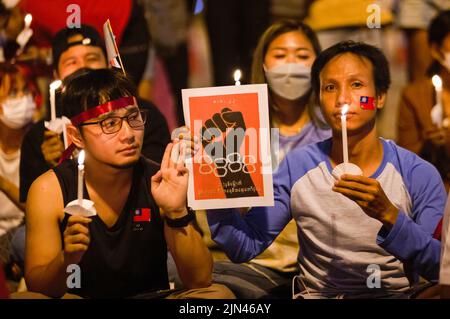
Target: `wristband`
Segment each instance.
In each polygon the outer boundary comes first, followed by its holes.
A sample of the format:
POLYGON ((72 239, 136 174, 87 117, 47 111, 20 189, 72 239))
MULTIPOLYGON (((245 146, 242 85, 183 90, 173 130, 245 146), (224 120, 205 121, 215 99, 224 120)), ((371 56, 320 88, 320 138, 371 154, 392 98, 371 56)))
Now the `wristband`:
POLYGON ((165 220, 168 226, 174 228, 179 228, 186 227, 189 223, 195 219, 195 212, 191 209, 189 207, 187 208, 188 212, 187 215, 184 216, 180 218, 173 219, 166 217, 165 216, 165 220))

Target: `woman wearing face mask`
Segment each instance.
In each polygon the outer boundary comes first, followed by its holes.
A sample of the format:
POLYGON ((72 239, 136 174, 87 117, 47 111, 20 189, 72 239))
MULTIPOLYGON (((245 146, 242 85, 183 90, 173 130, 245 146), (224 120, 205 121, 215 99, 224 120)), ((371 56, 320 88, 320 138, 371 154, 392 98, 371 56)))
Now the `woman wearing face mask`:
POLYGON ((433 61, 428 71, 427 76, 408 85, 404 90, 400 101, 398 123, 398 144, 416 153, 437 167, 442 177, 448 193, 450 186, 450 10, 442 12, 432 20, 428 29, 428 36, 430 51, 433 61), (433 85, 432 76, 439 75, 442 82, 442 91, 438 92, 433 85))
POLYGON ((269 27, 262 36, 255 51, 252 66, 252 83, 268 83, 269 91, 269 109, 272 128, 279 128, 279 134, 272 135, 272 148, 274 152, 274 163, 278 164, 292 148, 305 145, 325 139, 332 135, 321 118, 320 110, 313 97, 310 82, 311 67, 317 55, 321 50, 317 37, 309 26, 299 22, 287 20, 276 23, 269 27), (276 144, 279 137, 279 145, 276 144))
POLYGON ((31 123, 36 110, 35 98, 37 95, 37 89, 27 77, 23 68, 7 63, 0 63, 0 260, 6 265, 9 261, 11 241, 17 228, 23 222, 25 205, 19 201, 19 173, 20 147, 24 136, 31 123))
MULTIPOLYGON (((269 111, 272 128, 278 128, 271 133, 272 153, 272 161, 276 167, 287 153, 294 148, 317 142, 330 137, 332 132, 325 126, 318 106, 315 102, 312 93, 310 79, 311 67, 316 57, 320 52, 320 46, 315 34, 309 26, 297 21, 286 20, 278 22, 269 27, 261 37, 254 54, 252 66, 252 83, 267 83, 269 90, 269 111)), ((247 263, 241 264, 236 264, 226 261, 215 262, 213 275, 215 282, 220 282, 228 286, 238 298, 274 298, 278 297, 289 298, 291 293, 291 282, 294 275, 298 273, 297 266, 298 242, 295 222, 291 221, 273 243, 260 255, 247 263)))

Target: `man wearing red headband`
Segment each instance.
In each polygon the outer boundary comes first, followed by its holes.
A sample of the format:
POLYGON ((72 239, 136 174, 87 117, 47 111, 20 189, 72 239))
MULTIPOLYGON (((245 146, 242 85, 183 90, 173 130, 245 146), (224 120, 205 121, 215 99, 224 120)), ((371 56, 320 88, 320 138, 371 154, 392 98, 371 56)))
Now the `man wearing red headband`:
MULTIPOLYGON (((55 77, 62 80, 79 69, 85 67, 96 69, 108 67, 103 40, 93 27, 86 25, 81 25, 81 27, 73 29, 65 28, 61 30, 54 36, 52 44, 53 62, 55 77)), ((20 184, 20 201, 26 202, 28 191, 33 181, 42 174, 56 165, 59 161, 64 150, 64 145, 60 134, 45 129, 43 120, 33 126, 25 137, 21 149, 20 184)), ((145 132, 142 153, 153 160, 160 162, 166 145, 170 140, 170 135, 166 120, 157 107, 146 101, 138 99, 140 106, 148 110, 148 119, 145 132)), ((67 115, 62 112, 61 103, 57 103, 56 112, 57 116, 67 115)), ((59 101, 57 94, 57 102, 59 101)))
POLYGON ((93 202, 97 212, 93 217, 76 216, 65 213, 66 205, 77 198, 77 166, 75 160, 68 160, 39 177, 31 186, 27 203, 27 234, 25 278, 29 290, 46 296, 59 297, 69 293, 88 298, 118 298, 138 296, 162 296, 156 292, 169 288, 166 261, 168 247, 173 257, 186 290, 169 295, 173 298, 232 298, 233 294, 225 286, 211 285, 212 257, 198 232, 191 224, 195 214, 186 208, 186 196, 188 172, 184 165, 184 147, 179 144, 171 144, 167 147, 160 167, 141 156, 146 117, 144 111, 140 110, 134 97, 135 90, 121 72, 105 69, 95 70, 83 69, 68 77, 62 98, 65 111, 72 121, 67 130, 76 148, 84 150, 86 155, 84 166, 84 198, 93 202), (71 272, 79 268, 79 281, 71 281, 71 272))

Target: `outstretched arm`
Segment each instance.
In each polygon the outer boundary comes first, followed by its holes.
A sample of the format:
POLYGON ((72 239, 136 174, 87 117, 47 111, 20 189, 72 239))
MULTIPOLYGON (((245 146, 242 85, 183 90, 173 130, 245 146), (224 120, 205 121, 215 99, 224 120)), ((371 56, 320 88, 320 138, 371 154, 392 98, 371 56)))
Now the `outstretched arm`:
MULTIPOLYGON (((205 287, 211 285, 212 275, 212 267, 213 263, 211 254, 204 243, 200 234, 190 223, 183 227, 172 227, 168 225, 166 220, 164 228, 165 237, 170 251, 174 259, 181 279, 185 287, 189 289, 205 287)), ((185 145, 183 143, 173 144, 172 143, 167 146, 161 165, 161 170, 151 178, 151 188, 152 194, 162 213, 165 218, 175 219, 182 218, 188 214, 186 207, 186 202, 188 178, 188 172, 184 164, 185 145)))
POLYGON ((232 261, 238 263, 247 262, 263 252, 273 241, 284 228, 292 218, 291 213, 291 175, 289 171, 289 160, 284 160, 273 177, 275 206, 269 207, 257 207, 250 209, 250 211, 243 215, 238 211, 229 209, 213 210, 207 212, 208 221, 211 231, 212 239, 218 243, 232 261))

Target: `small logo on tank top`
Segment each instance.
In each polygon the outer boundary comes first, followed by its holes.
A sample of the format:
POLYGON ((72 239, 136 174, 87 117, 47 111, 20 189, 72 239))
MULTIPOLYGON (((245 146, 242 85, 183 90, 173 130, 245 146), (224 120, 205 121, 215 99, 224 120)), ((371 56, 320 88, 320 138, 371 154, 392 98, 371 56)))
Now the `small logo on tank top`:
POLYGON ((137 223, 144 222, 150 222, 151 220, 151 212, 150 208, 139 208, 141 209, 136 209, 134 212, 133 218, 133 222, 137 223))

